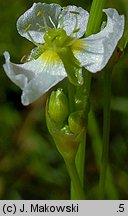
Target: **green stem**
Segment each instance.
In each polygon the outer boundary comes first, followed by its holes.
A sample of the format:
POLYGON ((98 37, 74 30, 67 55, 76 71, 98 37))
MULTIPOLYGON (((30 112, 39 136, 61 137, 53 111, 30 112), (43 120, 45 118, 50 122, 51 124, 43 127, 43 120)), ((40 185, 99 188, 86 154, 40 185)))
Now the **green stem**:
MULTIPOLYGON (((83 190, 84 190, 84 172, 85 160, 86 142, 86 130, 87 120, 89 108, 89 104, 88 99, 89 95, 88 96, 87 93, 87 88, 88 90, 88 94, 89 94, 90 88, 90 83, 88 82, 87 84, 85 83, 81 86, 76 89, 76 93, 75 97, 76 107, 77 110, 81 110, 85 111, 83 112, 85 116, 85 129, 81 134, 81 142, 80 142, 78 150, 75 161, 76 161, 76 165, 83 190)), ((72 184, 71 186, 72 190, 71 191, 71 199, 76 199, 75 192, 73 189, 72 184)), ((86 73, 83 73, 84 77, 83 75, 84 80, 86 80, 86 73)), ((89 72, 88 75, 91 75, 89 72)), ((90 80, 91 82, 91 79, 90 80)))
POLYGON ((68 93, 69 103, 69 107, 70 113, 73 112, 74 112, 75 108, 75 103, 74 99, 75 91, 75 87, 72 83, 68 81, 68 93))
MULTIPOLYGON (((99 31, 101 23, 102 15, 102 10, 104 7, 107 1, 108 0, 93 0, 91 8, 90 13, 89 19, 86 32, 86 37, 90 35, 99 31)), ((86 138, 85 140, 86 135, 86 133, 84 137, 83 135, 83 142, 80 144, 78 152, 76 158, 76 165, 80 178, 81 183, 83 188, 84 171, 85 157, 85 152, 86 138)), ((83 87, 85 89, 86 87, 86 94, 87 98, 89 98, 90 92, 91 80, 92 76, 90 72, 84 70, 85 75, 86 73, 85 79, 85 83, 83 87)), ((89 100, 87 100, 85 106, 85 119, 88 119, 88 112, 89 100)), ((71 197, 74 197, 74 192, 73 192, 71 197)))
POLYGON ((78 173, 76 168, 75 161, 74 161, 70 163, 66 161, 65 161, 68 171, 69 174, 72 182, 72 186, 75 193, 75 199, 80 200, 84 200, 85 198, 85 197, 82 186, 80 180, 78 173))
POLYGON ((111 94, 111 70, 105 70, 104 73, 104 117, 103 122, 104 120, 103 129, 103 142, 102 159, 101 167, 100 178, 99 184, 100 194, 100 199, 104 199, 105 197, 105 188, 106 178, 108 162, 109 145, 109 141, 110 125, 110 112, 111 94))
POLYGON ((91 8, 90 13, 88 24, 86 32, 86 37, 92 34, 97 33, 100 29, 102 18, 102 9, 105 7, 107 0, 93 0, 91 8))
MULTIPOLYGON (((79 148, 76 156, 75 163, 76 161, 76 166, 79 177, 81 184, 81 186, 84 192, 84 172, 85 158, 86 142, 86 134, 84 131, 82 135, 82 140, 79 146, 79 148)), ((72 182, 71 183, 71 200, 77 200, 77 198, 72 182)))

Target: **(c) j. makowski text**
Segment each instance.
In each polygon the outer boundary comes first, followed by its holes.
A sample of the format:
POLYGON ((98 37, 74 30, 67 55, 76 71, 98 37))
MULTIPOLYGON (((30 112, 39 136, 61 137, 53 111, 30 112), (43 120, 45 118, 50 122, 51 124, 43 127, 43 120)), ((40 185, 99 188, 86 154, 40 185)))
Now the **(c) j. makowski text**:
MULTIPOLYGON (((33 212, 37 213, 44 212, 44 213, 51 212, 74 212, 74 213, 79 211, 79 207, 78 204, 74 205, 75 204, 65 205, 48 205, 45 203, 44 205, 34 204, 30 204, 29 212, 33 212)), ((28 207, 26 208, 25 204, 22 204, 21 208, 19 210, 20 212, 24 212, 28 211, 28 207)))

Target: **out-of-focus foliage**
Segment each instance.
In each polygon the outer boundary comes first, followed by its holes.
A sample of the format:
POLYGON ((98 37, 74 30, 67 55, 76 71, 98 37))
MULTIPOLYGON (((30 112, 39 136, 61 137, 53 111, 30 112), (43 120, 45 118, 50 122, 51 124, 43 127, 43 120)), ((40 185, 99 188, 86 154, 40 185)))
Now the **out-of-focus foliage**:
MULTIPOLYGON (((22 56, 27 55, 33 46, 30 42, 23 38, 17 33, 16 26, 16 19, 22 14, 33 4, 34 0, 1 0, 0 3, 0 199, 69 199, 69 179, 65 165, 61 157, 57 151, 53 142, 47 130, 45 120, 45 102, 48 94, 46 94, 33 104, 27 107, 22 106, 20 99, 21 90, 13 84, 4 73, 2 66, 4 62, 3 53, 5 50, 9 51, 13 62, 19 63, 22 56)), ((110 165, 113 176, 113 182, 115 189, 111 188, 111 194, 106 198, 124 199, 128 199, 128 86, 128 46, 125 51, 113 72, 112 89, 112 103, 111 122, 110 145, 110 165)), ((103 85, 102 74, 98 74, 92 81, 91 101, 95 116, 89 118, 90 122, 89 126, 88 135, 86 163, 85 177, 86 191, 88 199, 98 199, 98 182, 99 172, 96 157, 99 153, 98 150, 101 143, 102 126, 103 90, 103 85)), ((85 0, 78 1, 74 0, 70 1, 63 0, 53 1, 47 0, 46 3, 51 3, 56 2, 63 6, 73 4, 83 7, 89 11, 92 0, 83 1, 85 0)), ((128 15, 128 5, 127 0, 110 0, 107 7, 115 7, 120 13, 124 13, 128 15)), ((128 26, 126 21, 127 29, 128 26)))

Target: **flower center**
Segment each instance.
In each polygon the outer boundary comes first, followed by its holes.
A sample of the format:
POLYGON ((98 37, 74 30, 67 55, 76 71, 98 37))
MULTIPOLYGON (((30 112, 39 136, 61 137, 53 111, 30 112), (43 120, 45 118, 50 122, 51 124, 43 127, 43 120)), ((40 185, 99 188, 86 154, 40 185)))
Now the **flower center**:
POLYGON ((72 57, 73 56, 73 52, 76 52, 82 49, 83 45, 83 43, 81 39, 77 39, 67 35, 65 30, 59 28, 57 29, 53 28, 55 29, 50 29, 45 33, 44 38, 44 42, 43 44, 39 44, 37 47, 32 50, 31 54, 27 57, 26 61, 31 61, 35 59, 36 59, 42 55, 44 59, 45 54, 46 56, 46 58, 50 60, 48 61, 52 61, 52 53, 54 61, 55 59, 57 60, 62 57, 61 61, 62 60, 63 61, 63 57, 61 56, 65 55, 64 53, 66 53, 65 59, 66 57, 68 61, 69 60, 68 55, 69 57, 69 52, 72 53, 72 57))
POLYGON ((45 33, 44 38, 46 45, 50 48, 57 48, 65 46, 65 43, 68 38, 68 36, 66 34, 65 30, 61 29, 51 29, 49 30, 45 33))

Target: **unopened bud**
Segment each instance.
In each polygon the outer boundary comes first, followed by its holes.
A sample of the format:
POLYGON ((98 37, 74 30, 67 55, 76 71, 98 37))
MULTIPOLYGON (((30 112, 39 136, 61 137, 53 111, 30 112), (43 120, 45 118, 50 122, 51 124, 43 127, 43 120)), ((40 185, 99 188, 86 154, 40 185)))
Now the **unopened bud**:
POLYGON ((51 118, 51 119, 55 121, 55 123, 63 123, 66 119, 68 116, 68 101, 66 95, 64 94, 62 89, 58 89, 57 91, 53 91, 51 95, 49 100, 48 111, 51 118))
POLYGON ((84 127, 84 122, 85 124, 84 119, 84 115, 82 111, 78 111, 71 113, 68 119, 69 129, 70 127, 71 132, 75 134, 79 134, 84 127))
POLYGON ((58 124, 55 123, 51 118, 48 112, 46 107, 46 120, 48 129, 55 142, 57 148, 60 153, 64 159, 66 161, 70 161, 74 160, 75 157, 78 149, 79 144, 79 140, 76 137, 70 130, 68 125, 65 125, 62 129, 58 128, 58 124))

